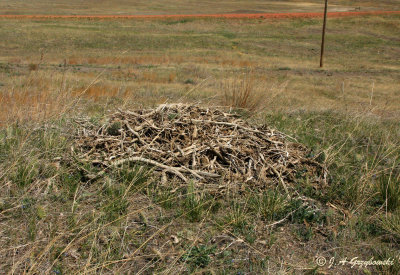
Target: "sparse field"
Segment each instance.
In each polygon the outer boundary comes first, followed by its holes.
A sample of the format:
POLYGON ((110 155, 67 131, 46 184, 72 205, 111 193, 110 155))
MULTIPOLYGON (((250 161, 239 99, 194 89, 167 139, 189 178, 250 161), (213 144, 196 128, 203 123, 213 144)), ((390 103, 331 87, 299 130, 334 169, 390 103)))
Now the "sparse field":
MULTIPOLYGON (((236 13, 281 12, 320 12, 323 8, 323 1, 317 0, 293 0, 289 1, 275 0, 266 1, 260 0, 239 0, 235 1, 223 0, 225 1, 183 0, 179 1, 173 0, 155 0, 151 1, 137 0, 116 0, 110 1, 100 0, 90 0, 86 1, 72 0, 67 3, 62 0, 45 1, 43 0, 23 1, 19 0, 3 0, 0 4, 0 14, 102 14, 110 14, 114 15, 133 14, 137 15, 142 14, 188 14, 211 13, 236 13)), ((378 1, 364 0, 330 0, 330 11, 347 11, 356 9, 367 10, 400 10, 400 4, 398 0, 382 0, 378 1)))
MULTIPOLYGON (((387 15, 330 19, 328 23, 325 68, 318 68, 321 19, 247 20, 197 19, 141 20, 57 20, 0 19, 0 183, 0 272, 69 274, 76 273, 140 273, 257 274, 270 272, 324 274, 374 273, 399 274, 400 208, 400 40, 400 15, 387 15), (84 177, 82 171, 97 172, 95 165, 79 163, 72 167, 64 158, 70 151, 78 126, 72 119, 87 116, 95 125, 104 123, 106 115, 120 108, 152 107, 165 102, 195 103, 205 106, 231 106, 253 125, 266 124, 293 137, 311 149, 317 160, 328 167, 328 186, 313 186, 301 173, 291 187, 292 199, 288 199, 278 183, 271 189, 258 192, 251 188, 215 196, 199 183, 159 185, 147 167, 122 167, 93 182, 84 177), (344 265, 318 267, 315 256, 339 259, 394 259, 394 266, 353 267, 344 265), (249 91, 248 101, 239 104, 231 99, 244 90, 249 91), (305 200, 309 207, 301 206, 305 200)), ((107 1, 96 6, 88 4, 76 13, 103 13, 107 1)), ((190 13, 191 7, 163 9, 163 13, 190 13)), ((19 1, 3 1, 1 5, 9 5, 7 13, 14 13, 19 1)), ((398 1, 382 1, 379 7, 398 7, 398 1)), ((268 11, 264 1, 254 1, 257 10, 268 11)), ((71 13, 67 8, 56 10, 47 9, 45 13, 71 13)), ((29 6, 26 11, 18 7, 19 13, 42 13, 29 6)), ((147 13, 143 11, 135 7, 125 9, 125 13, 147 13)), ((245 1, 237 1, 232 11, 243 9, 245 1)), ((315 11, 301 2, 294 2, 308 11, 315 11)), ((223 11, 216 9, 195 10, 202 13, 223 11)), ((355 6, 362 1, 348 1, 349 5, 355 6)))
MULTIPOLYGON (((269 109, 321 111, 326 110, 368 111, 380 117, 393 118, 399 117, 399 40, 397 36, 399 29, 399 15, 392 16, 358 17, 330 20, 327 38, 326 67, 322 70, 318 67, 321 25, 321 19, 261 20, 230 20, 208 19, 91 21, 87 20, 2 20, 0 32, 1 61, 2 91, 11 91, 8 87, 21 88, 26 81, 30 81, 29 94, 33 96, 36 90, 50 92, 59 86, 62 78, 65 83, 64 88, 73 94, 89 85, 101 72, 101 76, 88 92, 96 97, 121 94, 137 104, 155 104, 163 102, 167 99, 174 101, 197 85, 196 92, 190 93, 190 100, 201 100, 208 103, 218 101, 229 81, 249 76, 255 91, 265 93, 269 109)), ((14 106, 7 103, 0 115, 2 122, 9 116, 28 115, 26 111, 18 115, 7 109, 14 106)), ((20 108, 22 102, 15 102, 20 108)))

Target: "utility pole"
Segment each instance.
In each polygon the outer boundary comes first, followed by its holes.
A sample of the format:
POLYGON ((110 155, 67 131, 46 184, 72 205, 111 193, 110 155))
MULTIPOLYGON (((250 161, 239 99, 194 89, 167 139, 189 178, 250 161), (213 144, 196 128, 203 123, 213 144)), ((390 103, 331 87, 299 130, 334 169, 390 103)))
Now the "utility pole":
POLYGON ((325 45, 325 36, 326 26, 327 16, 328 0, 325 0, 324 18, 323 24, 322 37, 321 49, 320 64, 321 69, 323 66, 324 47, 325 45))

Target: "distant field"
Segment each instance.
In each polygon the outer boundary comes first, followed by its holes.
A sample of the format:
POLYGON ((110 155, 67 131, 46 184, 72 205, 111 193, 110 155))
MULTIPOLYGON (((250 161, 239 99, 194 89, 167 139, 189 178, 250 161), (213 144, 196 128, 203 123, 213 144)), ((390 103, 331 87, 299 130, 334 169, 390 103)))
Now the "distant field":
POLYGON ((54 79, 64 77, 72 91, 89 84, 101 72, 100 84, 135 98, 136 103, 155 104, 168 98, 177 100, 185 91, 202 83, 191 96, 193 100, 205 99, 211 96, 220 97, 223 90, 224 82, 242 77, 244 73, 250 74, 256 91, 278 86, 283 88, 269 102, 271 108, 291 110, 318 110, 335 109, 352 111, 361 110, 373 104, 373 113, 379 116, 398 117, 400 103, 398 95, 400 46, 398 37, 400 20, 398 15, 330 19, 328 25, 325 68, 321 70, 319 66, 321 19, 248 20, 196 19, 90 21, 86 20, 1 20, 0 40, 1 84, 0 89, 7 92, 10 87, 19 87, 19 83, 34 73, 40 76, 41 82, 33 85, 46 85, 47 90, 56 85, 54 79))
MULTIPOLYGON (((35 1, 15 1, 5 0, 0 2, 0 14, 133 14, 137 15, 142 14, 187 14, 210 13, 245 13, 288 12, 317 12, 322 10, 324 0, 312 0, 304 1, 300 0, 284 1, 274 0, 268 1, 254 0, 246 1, 242 0, 234 1, 206 1, 202 0, 198 1, 188 0, 179 1, 175 0, 156 0, 152 1, 134 0, 99 1, 95 0, 81 1, 76 0, 66 1, 57 0, 53 1, 33 0, 35 1)), ((333 0, 330 3, 330 11, 350 11, 355 9, 366 10, 400 10, 400 0, 365 1, 333 0)))

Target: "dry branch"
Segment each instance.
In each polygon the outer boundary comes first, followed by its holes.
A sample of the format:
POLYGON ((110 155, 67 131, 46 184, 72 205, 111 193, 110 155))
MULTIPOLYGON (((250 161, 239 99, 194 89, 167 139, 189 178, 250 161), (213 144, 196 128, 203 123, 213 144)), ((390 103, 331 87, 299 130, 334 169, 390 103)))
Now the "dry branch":
POLYGON ((98 127, 89 122, 79 121, 80 128, 77 135, 74 153, 82 157, 81 161, 94 161, 104 169, 101 174, 106 173, 111 167, 115 167, 125 163, 138 162, 153 166, 162 172, 164 183, 166 179, 165 171, 187 183, 190 177, 210 183, 237 184, 245 184, 251 187, 265 187, 271 184, 280 183, 289 197, 290 188, 299 172, 305 172, 314 182, 319 184, 321 180, 319 174, 326 174, 321 165, 314 160, 307 157, 309 150, 300 144, 288 141, 286 135, 277 131, 264 126, 260 127, 253 127, 234 114, 215 109, 201 108, 197 106, 180 104, 163 104, 154 109, 127 111, 120 110, 116 113, 110 116, 107 123, 98 127), (120 129, 114 129, 116 125, 120 125, 120 129), (112 128, 111 134, 108 129, 112 128))

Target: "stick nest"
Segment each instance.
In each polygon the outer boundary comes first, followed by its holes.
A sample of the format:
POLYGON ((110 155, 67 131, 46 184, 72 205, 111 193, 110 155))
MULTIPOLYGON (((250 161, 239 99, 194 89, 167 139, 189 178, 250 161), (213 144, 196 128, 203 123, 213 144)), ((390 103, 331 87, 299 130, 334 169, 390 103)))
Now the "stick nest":
POLYGON ((154 109, 127 111, 120 110, 109 117, 106 123, 101 126, 96 126, 87 120, 81 120, 74 148, 75 153, 80 161, 89 162, 102 168, 102 174, 112 168, 127 163, 136 163, 154 167, 155 175, 159 176, 162 182, 176 178, 186 182, 192 179, 202 183, 235 186, 265 187, 271 184, 281 184, 287 192, 299 178, 303 178, 307 176, 310 182, 318 184, 324 180, 325 170, 318 162, 308 156, 310 152, 306 147, 296 142, 289 141, 289 137, 282 133, 264 126, 256 128, 250 125, 233 113, 225 112, 215 109, 202 108, 198 106, 179 104, 163 104, 154 109))

